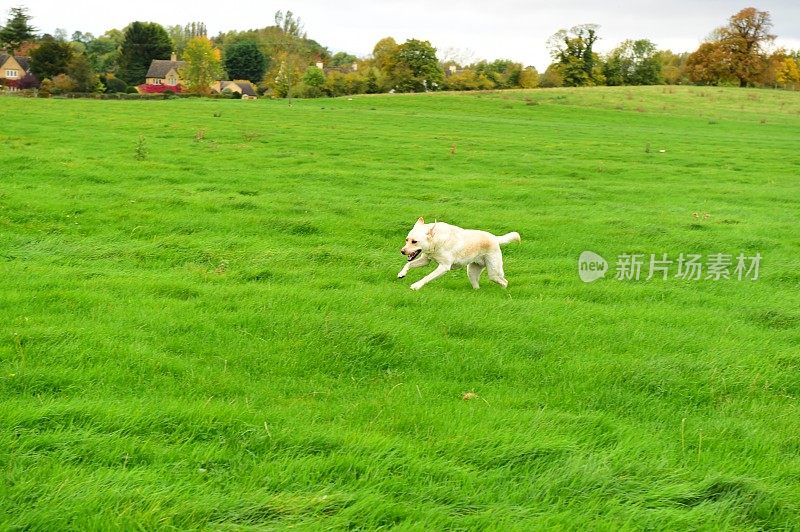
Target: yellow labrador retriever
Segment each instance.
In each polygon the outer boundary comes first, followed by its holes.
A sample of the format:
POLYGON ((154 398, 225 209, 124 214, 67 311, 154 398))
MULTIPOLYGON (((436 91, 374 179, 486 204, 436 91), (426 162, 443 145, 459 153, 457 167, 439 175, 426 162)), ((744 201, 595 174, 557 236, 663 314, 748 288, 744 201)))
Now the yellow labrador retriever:
POLYGON ((435 270, 410 286, 411 290, 418 290, 431 281, 443 275, 452 268, 458 268, 466 266, 468 277, 473 288, 479 289, 479 278, 483 269, 488 269, 488 278, 506 289, 508 283, 504 275, 502 254, 499 246, 515 241, 520 241, 519 233, 511 232, 502 236, 496 236, 485 231, 465 229, 442 222, 427 224, 421 216, 408 235, 401 253, 407 257, 407 262, 398 274, 398 278, 404 278, 409 269, 425 266, 432 260, 439 264, 435 270))

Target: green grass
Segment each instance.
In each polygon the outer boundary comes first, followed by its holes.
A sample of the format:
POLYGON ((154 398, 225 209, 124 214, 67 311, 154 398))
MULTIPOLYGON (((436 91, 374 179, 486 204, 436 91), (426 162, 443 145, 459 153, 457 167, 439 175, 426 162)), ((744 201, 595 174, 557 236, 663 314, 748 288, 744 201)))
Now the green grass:
POLYGON ((372 528, 445 529, 618 528, 793 529, 800 520, 800 151, 800 93, 753 90, 655 87, 367 97, 301 101, 180 100, 141 102, 2 99, 0 177, 0 529, 215 528, 372 528), (432 268, 418 269, 397 281, 403 237, 419 215, 497 234, 519 230, 524 241, 504 247, 508 291, 486 281, 473 292, 463 270, 451 272, 415 293, 407 287, 432 268), (759 281, 616 281, 613 276, 585 285, 577 276, 577 256, 587 248, 613 261, 621 253, 762 253, 759 281), (144 138, 144 160, 136 160, 140 135, 144 138))

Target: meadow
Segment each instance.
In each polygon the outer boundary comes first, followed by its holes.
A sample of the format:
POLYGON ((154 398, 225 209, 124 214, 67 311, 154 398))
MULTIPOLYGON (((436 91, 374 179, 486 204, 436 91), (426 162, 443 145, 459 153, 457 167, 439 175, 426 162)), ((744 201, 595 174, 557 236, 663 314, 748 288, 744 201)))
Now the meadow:
POLYGON ((800 92, 700 87, 599 88, 457 94, 388 95, 286 102, 225 100, 109 101, 0 98, 0 468, 0 529, 53 530, 118 529, 480 529, 796 529, 800 518, 800 92), (463 270, 451 272, 415 293, 408 286, 433 268, 416 269, 399 281, 402 241, 418 216, 501 234, 518 230, 523 242, 504 247, 507 291, 483 278, 480 291, 471 288, 463 270), (761 254, 759 279, 662 279, 616 280, 613 269, 590 285, 578 277, 578 254, 588 249, 613 262, 620 254, 761 254))

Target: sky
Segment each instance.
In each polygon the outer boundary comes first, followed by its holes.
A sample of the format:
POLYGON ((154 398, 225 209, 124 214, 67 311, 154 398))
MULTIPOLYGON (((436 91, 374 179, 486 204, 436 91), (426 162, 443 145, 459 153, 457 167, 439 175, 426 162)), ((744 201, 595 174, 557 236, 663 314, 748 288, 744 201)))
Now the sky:
POLYGON ((66 1, 62 0, 0 0, 0 20, 4 20, 9 8, 21 5, 27 7, 34 26, 41 32, 53 33, 58 28, 66 29, 69 35, 78 30, 99 35, 112 28, 122 28, 134 20, 157 22, 165 26, 197 21, 205 22, 211 37, 222 31, 258 28, 273 25, 276 10, 290 10, 301 19, 308 36, 334 52, 345 51, 365 58, 379 39, 390 36, 399 42, 412 38, 431 41, 441 60, 450 58, 466 62, 507 58, 544 70, 550 62, 546 43, 549 37, 560 29, 586 23, 599 24, 599 40, 595 47, 598 52, 607 52, 626 39, 648 38, 660 48, 676 52, 693 51, 713 29, 724 24, 731 15, 750 5, 771 13, 778 46, 800 50, 800 0, 765 0, 755 4, 716 0, 648 0, 637 2, 594 2, 582 0, 395 0, 373 1, 343 0, 283 0, 279 2, 242 0, 228 2, 144 0, 111 2, 107 0, 66 1))

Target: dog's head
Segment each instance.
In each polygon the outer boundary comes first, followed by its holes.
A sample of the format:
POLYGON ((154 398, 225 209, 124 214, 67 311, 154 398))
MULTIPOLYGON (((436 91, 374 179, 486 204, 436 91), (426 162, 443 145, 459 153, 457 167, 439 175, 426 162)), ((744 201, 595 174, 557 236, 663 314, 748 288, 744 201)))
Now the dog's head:
POLYGON ((433 235, 434 224, 425 224, 424 220, 421 216, 417 221, 405 240, 405 245, 401 250, 401 254, 406 255, 409 262, 417 258, 420 254, 424 253, 430 249, 433 235))

